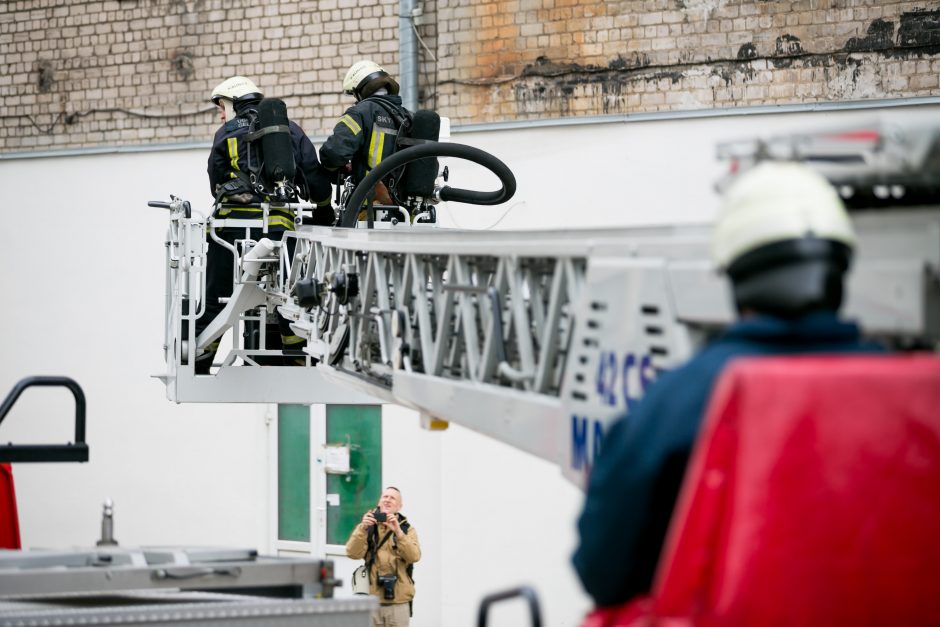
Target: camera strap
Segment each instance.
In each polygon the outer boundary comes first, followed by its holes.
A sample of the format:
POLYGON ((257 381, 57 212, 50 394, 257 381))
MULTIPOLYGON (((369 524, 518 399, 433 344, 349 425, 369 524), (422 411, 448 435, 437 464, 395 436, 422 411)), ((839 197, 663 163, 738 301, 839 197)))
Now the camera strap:
POLYGON ((376 559, 377 553, 380 547, 393 535, 393 531, 388 531, 381 541, 376 544, 376 541, 378 537, 378 532, 376 527, 373 527, 369 533, 368 539, 369 549, 365 563, 367 572, 371 579, 371 574, 372 566, 376 559))

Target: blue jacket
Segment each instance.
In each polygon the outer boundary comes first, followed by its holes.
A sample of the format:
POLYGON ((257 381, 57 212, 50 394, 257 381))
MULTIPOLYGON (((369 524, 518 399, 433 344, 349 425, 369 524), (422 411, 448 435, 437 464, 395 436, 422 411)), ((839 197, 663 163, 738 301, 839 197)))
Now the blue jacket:
POLYGON ((335 126, 332 135, 325 140, 320 149, 322 168, 331 172, 351 161, 353 182, 357 184, 376 166, 383 160, 395 152, 397 135, 400 129, 399 121, 411 117, 411 113, 404 108, 400 96, 384 94, 372 96, 362 100, 346 110, 335 126))
POLYGON ((572 561, 583 585, 598 606, 618 605, 650 590, 657 563, 688 460, 715 381, 726 364, 734 357, 807 353, 871 352, 879 348, 861 340, 857 325, 840 321, 833 313, 815 313, 793 321, 764 317, 748 318, 730 326, 725 334, 681 367, 660 377, 632 413, 615 421, 603 440, 600 454, 590 476, 584 508, 578 522, 580 541, 572 561))
MULTIPOLYGON (((216 132, 208 161, 207 171, 209 176, 210 192, 214 198, 217 192, 217 187, 235 177, 234 171, 248 172, 246 137, 250 130, 250 119, 245 115, 240 115, 220 126, 216 132)), ((300 126, 290 120, 289 127, 294 159, 296 166, 295 182, 310 201, 318 204, 329 201, 332 191, 330 181, 319 169, 319 162, 315 148, 300 126)))

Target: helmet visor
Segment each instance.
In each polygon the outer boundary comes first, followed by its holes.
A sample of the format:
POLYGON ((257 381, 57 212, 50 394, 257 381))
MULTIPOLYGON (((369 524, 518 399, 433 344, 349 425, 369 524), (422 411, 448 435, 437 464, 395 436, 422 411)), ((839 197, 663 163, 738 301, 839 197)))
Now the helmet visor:
POLYGON ((380 71, 373 72, 364 77, 356 86, 350 89, 346 90, 347 94, 356 96, 360 95, 365 87, 371 82, 382 77, 389 76, 386 72, 380 70, 380 71))

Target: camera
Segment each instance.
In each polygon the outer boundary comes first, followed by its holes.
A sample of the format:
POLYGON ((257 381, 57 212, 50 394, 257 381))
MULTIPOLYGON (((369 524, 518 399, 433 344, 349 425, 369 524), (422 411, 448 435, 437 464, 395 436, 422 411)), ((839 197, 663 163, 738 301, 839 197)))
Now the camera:
POLYGON ((376 509, 373 514, 375 520, 379 523, 383 523, 387 521, 387 514, 376 509))
POLYGON ((394 575, 379 575, 377 580, 383 590, 383 598, 386 600, 392 600, 395 596, 395 584, 398 578, 394 575))

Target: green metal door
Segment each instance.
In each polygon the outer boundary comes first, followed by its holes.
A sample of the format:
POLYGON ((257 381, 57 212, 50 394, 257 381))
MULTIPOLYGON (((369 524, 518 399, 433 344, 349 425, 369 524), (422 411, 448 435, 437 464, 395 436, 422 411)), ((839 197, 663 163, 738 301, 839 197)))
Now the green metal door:
POLYGON ((310 418, 309 405, 278 405, 278 539, 283 540, 309 542, 311 538, 310 497, 310 418))
POLYGON ((327 518, 326 543, 344 545, 353 529, 360 521, 366 510, 375 507, 382 491, 382 471, 381 405, 327 405, 326 410, 326 444, 348 444, 350 448, 350 474, 327 474, 327 518))

